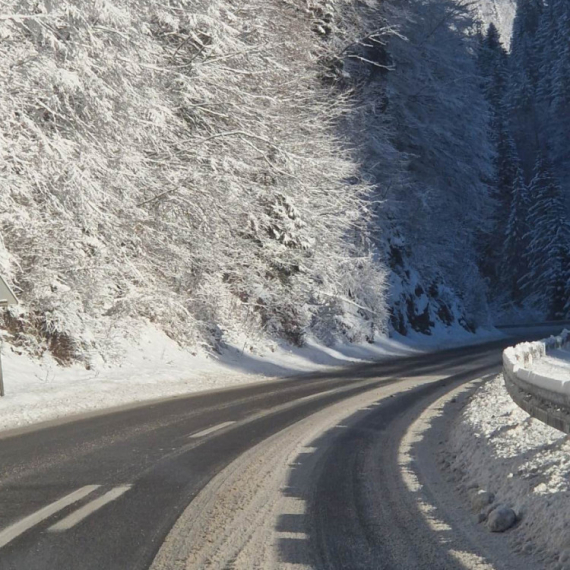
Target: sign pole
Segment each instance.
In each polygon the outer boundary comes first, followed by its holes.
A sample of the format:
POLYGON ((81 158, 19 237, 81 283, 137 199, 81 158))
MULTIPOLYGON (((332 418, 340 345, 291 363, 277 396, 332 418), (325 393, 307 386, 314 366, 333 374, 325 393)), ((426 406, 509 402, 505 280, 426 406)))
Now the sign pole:
MULTIPOLYGON (((2 354, 4 342, 4 336, 0 332, 0 397, 4 397, 5 395, 2 362, 2 354)), ((7 306, 7 302, 4 300, 0 300, 0 307, 5 310, 7 306)))
MULTIPOLYGON (((18 299, 8 284, 0 274, 0 308, 6 308, 11 305, 18 305, 18 299)), ((4 386, 1 355, 4 342, 3 335, 0 334, 0 397, 4 397, 5 393, 4 386)))
POLYGON ((4 397, 5 393, 4 388, 3 376, 2 361, 2 357, 3 339, 0 334, 0 397, 4 397))

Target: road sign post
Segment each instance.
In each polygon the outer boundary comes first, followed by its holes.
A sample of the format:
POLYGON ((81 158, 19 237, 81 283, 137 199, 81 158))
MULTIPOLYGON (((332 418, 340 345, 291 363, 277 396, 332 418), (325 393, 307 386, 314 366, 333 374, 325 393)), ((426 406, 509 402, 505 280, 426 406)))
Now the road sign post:
MULTIPOLYGON (((0 275, 0 308, 5 309, 9 306, 18 304, 18 300, 16 296, 12 290, 2 277, 0 275)), ((3 397, 5 394, 1 356, 3 347, 3 338, 0 334, 0 397, 3 397)))
POLYGON ((4 397, 5 393, 4 388, 2 361, 3 338, 0 334, 0 397, 4 397))

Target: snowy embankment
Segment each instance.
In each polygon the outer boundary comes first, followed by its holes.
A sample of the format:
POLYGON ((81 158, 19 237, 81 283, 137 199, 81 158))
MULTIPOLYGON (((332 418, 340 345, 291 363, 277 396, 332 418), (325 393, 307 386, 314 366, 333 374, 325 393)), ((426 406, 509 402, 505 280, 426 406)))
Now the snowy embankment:
POLYGON ((117 360, 95 370, 87 370, 79 364, 63 368, 47 353, 40 359, 35 359, 4 343, 2 354, 6 397, 0 399, 0 431, 72 415, 157 399, 316 371, 331 370, 342 366, 400 356, 404 356, 457 344, 488 340, 502 335, 496 331, 483 331, 474 336, 459 328, 441 328, 435 336, 418 335, 410 338, 380 339, 376 343, 350 344, 328 347, 310 340, 303 348, 274 344, 260 348, 250 339, 244 339, 240 346, 229 347, 218 355, 193 354, 185 350, 159 330, 149 326, 136 346, 128 339, 115 339, 117 360))
MULTIPOLYGON (((478 390, 459 416, 450 436, 451 468, 465 474, 468 488, 490 492, 491 506, 483 506, 478 518, 483 521, 485 511, 499 504, 509 505, 517 515, 517 525, 510 533, 509 537, 515 550, 534 554, 545 568, 570 569, 570 540, 567 529, 570 518, 570 442, 565 434, 531 417, 514 403, 506 389, 501 375, 478 390)), ((532 364, 527 360, 529 378, 549 379, 560 383, 570 379, 570 349, 560 348, 546 354, 540 350, 534 356, 541 355, 532 364)))

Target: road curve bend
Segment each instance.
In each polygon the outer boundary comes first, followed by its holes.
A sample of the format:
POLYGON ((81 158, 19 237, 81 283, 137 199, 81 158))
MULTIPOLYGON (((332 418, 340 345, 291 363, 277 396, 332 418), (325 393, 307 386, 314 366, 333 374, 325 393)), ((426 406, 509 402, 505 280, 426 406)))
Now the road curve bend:
POLYGON ((0 570, 148 570, 219 568, 267 569, 276 568, 419 568, 417 560, 429 561, 427 568, 464 568, 440 548, 417 515, 417 500, 404 501, 397 454, 406 430, 425 406, 455 386, 500 370, 501 352, 508 340, 316 374, 184 397, 0 435, 0 570))

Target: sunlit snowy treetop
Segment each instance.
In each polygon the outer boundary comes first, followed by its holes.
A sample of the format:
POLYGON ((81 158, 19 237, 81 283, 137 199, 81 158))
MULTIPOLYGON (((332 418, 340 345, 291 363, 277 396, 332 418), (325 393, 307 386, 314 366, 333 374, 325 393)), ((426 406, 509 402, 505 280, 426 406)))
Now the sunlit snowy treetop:
POLYGON ((486 26, 491 23, 494 23, 501 35, 505 47, 509 48, 512 32, 512 26, 516 8, 516 0, 478 0, 475 7, 480 19, 486 26))

